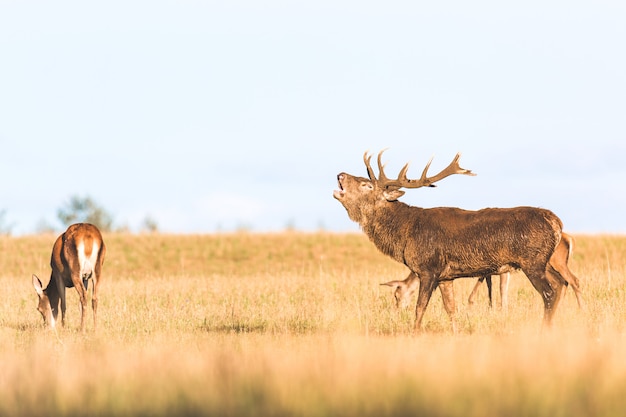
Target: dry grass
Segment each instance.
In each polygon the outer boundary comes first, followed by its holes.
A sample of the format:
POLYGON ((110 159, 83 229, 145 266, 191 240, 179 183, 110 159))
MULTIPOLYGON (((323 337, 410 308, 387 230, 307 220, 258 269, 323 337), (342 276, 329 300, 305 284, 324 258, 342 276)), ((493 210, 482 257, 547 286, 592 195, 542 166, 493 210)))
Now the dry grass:
POLYGON ((29 275, 36 272, 45 282, 49 276, 49 255, 55 236, 0 238, 0 282, 5 296, 0 311, 0 415, 151 415, 253 415, 272 416, 315 415, 554 416, 618 416, 626 409, 625 298, 626 236, 579 236, 570 269, 581 279, 588 305, 580 312, 570 290, 558 311, 554 330, 541 331, 542 300, 522 274, 513 274, 507 312, 488 309, 484 289, 476 306, 469 307, 465 301, 475 280, 457 280, 455 286, 461 334, 453 336, 438 293, 433 297, 425 318, 426 333, 412 336, 413 311, 395 311, 388 288, 377 285, 384 280, 405 278, 406 269, 381 255, 361 234, 243 234, 203 236, 125 235, 104 236, 108 247, 100 305, 99 331, 80 334, 77 295, 68 290, 68 326, 57 333, 42 330, 29 275))

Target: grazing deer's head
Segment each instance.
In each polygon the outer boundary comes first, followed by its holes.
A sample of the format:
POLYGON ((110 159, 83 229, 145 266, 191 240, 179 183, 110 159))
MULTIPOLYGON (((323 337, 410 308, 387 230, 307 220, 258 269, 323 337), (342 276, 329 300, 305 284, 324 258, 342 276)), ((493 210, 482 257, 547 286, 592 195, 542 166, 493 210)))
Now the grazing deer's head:
POLYGON ((397 179, 390 179, 386 177, 382 160, 384 150, 379 153, 377 158, 379 174, 377 179, 371 164, 371 155, 366 151, 363 157, 367 170, 369 178, 359 177, 345 173, 341 173, 337 176, 339 189, 334 191, 334 196, 346 209, 350 218, 354 221, 361 223, 369 217, 371 210, 397 200, 405 193, 402 188, 408 189, 426 187, 435 187, 434 183, 454 174, 475 175, 470 171, 459 166, 460 152, 456 155, 452 162, 443 170, 434 176, 428 177, 427 175, 432 159, 426 165, 419 179, 408 179, 407 174, 409 163, 405 164, 400 171, 397 179))
POLYGON ((38 296, 38 304, 37 309, 41 314, 45 324, 48 328, 55 329, 55 318, 52 309, 50 300, 43 288, 40 280, 37 276, 33 274, 32 279, 33 285, 38 296))
POLYGON ((412 295, 419 286, 419 281, 416 275, 410 273, 408 277, 404 280, 395 280, 379 284, 382 285, 392 287, 395 301, 397 308, 408 308, 410 301, 412 295))

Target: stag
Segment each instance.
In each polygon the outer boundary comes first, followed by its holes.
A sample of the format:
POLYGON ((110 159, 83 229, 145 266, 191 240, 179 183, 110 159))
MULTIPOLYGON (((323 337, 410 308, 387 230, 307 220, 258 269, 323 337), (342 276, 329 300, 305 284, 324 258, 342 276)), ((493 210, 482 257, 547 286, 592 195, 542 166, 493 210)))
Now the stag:
MULTIPOLYGON (((460 167, 458 153, 447 167, 437 174, 429 177, 428 172, 432 159, 425 167, 419 180, 407 178, 408 163, 401 169, 397 179, 387 179, 381 159, 383 152, 378 153, 378 179, 371 165, 371 156, 367 151, 363 157, 369 178, 354 176, 344 172, 337 175, 339 189, 332 194, 345 208, 350 219, 358 223, 367 236, 381 252, 406 266, 420 279, 414 327, 416 331, 420 331, 424 313, 434 290, 444 283, 460 278, 499 274, 515 269, 521 269, 541 296, 544 304, 544 325, 549 326, 552 322, 558 304, 569 281, 577 281, 561 258, 549 263, 561 239, 562 221, 549 210, 533 207, 493 208, 471 211, 451 207, 423 208, 408 205, 397 200, 406 193, 401 188, 411 189, 435 186, 436 182, 455 174, 474 175, 471 171, 460 167)), ((441 293, 454 330, 456 329, 453 290, 441 293)))
MULTIPOLYGON (((392 287, 397 308, 402 308, 407 307, 413 294, 419 286, 419 278, 411 271, 404 280, 394 280, 380 284, 382 285, 392 287)), ((550 264, 562 260, 567 263, 573 251, 574 241, 573 237, 568 234, 563 232, 558 246, 550 260, 550 264)), ((468 298, 468 304, 473 304, 479 287, 485 280, 488 287, 489 306, 492 307, 492 279, 491 275, 486 275, 478 279, 468 298)), ((510 278, 510 272, 505 272, 500 275, 500 307, 506 309, 508 306, 508 285, 510 278)), ((575 293, 579 307, 583 308, 583 297, 579 287, 579 283, 575 276, 566 275, 564 278, 573 289, 575 293)))
POLYGON ((39 299, 38 310, 43 316, 44 324, 53 329, 56 323, 60 301, 62 316, 62 325, 65 326, 66 297, 65 289, 73 287, 77 290, 80 300, 81 316, 81 331, 84 331, 85 313, 87 302, 88 281, 93 280, 92 304, 94 327, 96 329, 96 324, 98 300, 98 289, 100 284, 102 266, 106 252, 106 248, 100 232, 96 226, 86 223, 79 223, 69 226, 67 230, 56 239, 53 248, 50 262, 52 273, 47 287, 43 289, 41 281, 36 275, 32 274, 32 282, 39 299))

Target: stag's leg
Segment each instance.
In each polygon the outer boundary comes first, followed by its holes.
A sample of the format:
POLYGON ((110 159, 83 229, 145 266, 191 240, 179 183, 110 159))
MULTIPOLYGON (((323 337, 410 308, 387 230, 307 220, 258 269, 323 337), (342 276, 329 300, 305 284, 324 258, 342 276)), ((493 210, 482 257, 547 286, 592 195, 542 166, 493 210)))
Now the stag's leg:
POLYGON ((468 298, 468 303, 469 305, 473 305, 474 303, 474 297, 475 297, 482 282, 484 281, 485 277, 483 276, 478 279, 470 294, 468 298))
POLYGON ((451 322, 453 334, 457 334, 456 313, 456 309, 454 296, 454 292, 453 281, 443 281, 439 283, 439 287, 442 297, 444 307, 449 316, 451 322))
POLYGON ((416 317, 414 327, 414 331, 418 333, 421 329, 421 326, 424 313, 427 306, 434 290, 438 284, 437 280, 431 276, 425 277, 420 277, 420 285, 419 289, 417 302, 416 307, 416 317))
POLYGON ((492 308, 492 279, 491 275, 488 275, 484 277, 486 280, 488 291, 489 307, 492 308))
POLYGON ((533 269, 522 269, 529 279, 534 287, 540 294, 544 302, 544 325, 550 327, 552 322, 553 317, 564 290, 565 282, 556 274, 548 271, 548 267, 547 264, 544 268, 535 266, 533 269))
POLYGON ((504 309, 508 309, 508 292, 510 276, 510 272, 500 274, 500 308, 504 309))
POLYGON ((554 315, 557 306, 560 301, 563 297, 565 293, 567 287, 567 283, 558 271, 554 270, 549 264, 546 268, 546 276, 555 292, 555 301, 553 306, 552 315, 554 315))

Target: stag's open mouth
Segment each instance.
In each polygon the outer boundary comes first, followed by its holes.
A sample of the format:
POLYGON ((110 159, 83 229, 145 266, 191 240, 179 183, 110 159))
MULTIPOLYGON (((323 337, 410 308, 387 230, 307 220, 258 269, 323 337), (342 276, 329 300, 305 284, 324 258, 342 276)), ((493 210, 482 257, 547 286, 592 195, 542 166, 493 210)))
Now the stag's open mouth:
POLYGON ((338 184, 339 190, 335 190, 333 193, 334 198, 339 199, 343 198, 345 194, 345 191, 341 183, 341 175, 342 174, 338 175, 338 184))

